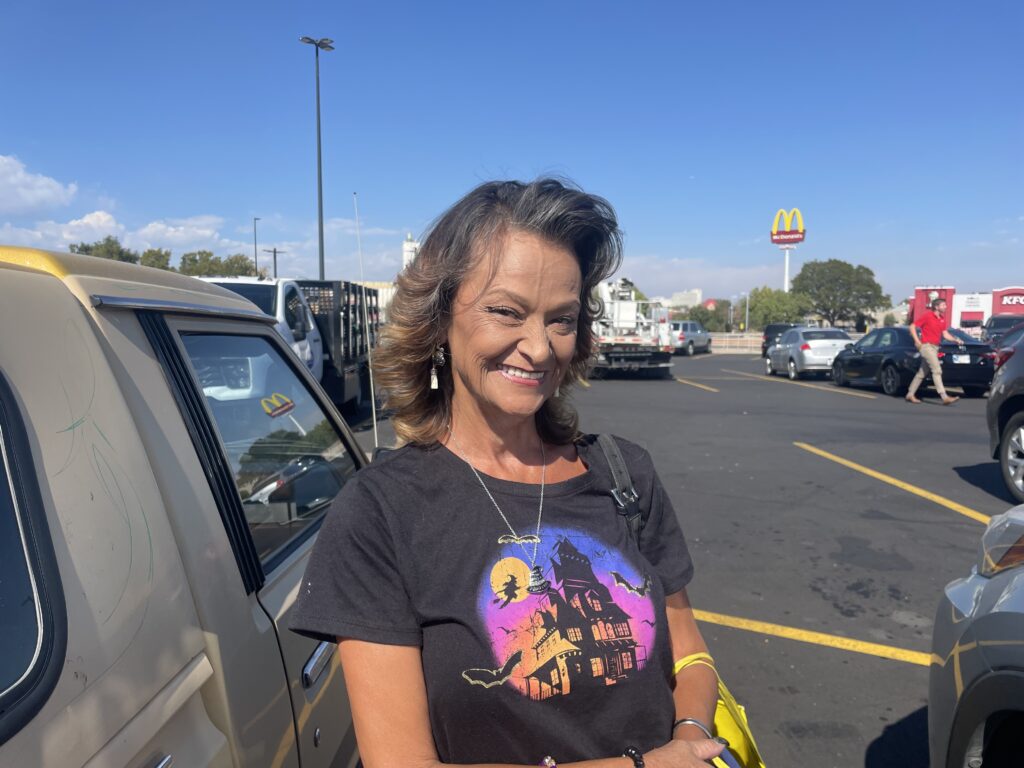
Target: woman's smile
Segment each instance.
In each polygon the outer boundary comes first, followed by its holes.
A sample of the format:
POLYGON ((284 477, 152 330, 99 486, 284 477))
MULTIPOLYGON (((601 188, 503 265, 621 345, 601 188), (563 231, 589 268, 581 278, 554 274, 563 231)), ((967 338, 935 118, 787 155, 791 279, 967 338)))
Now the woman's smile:
POLYGON ((541 385, 546 374, 546 371, 529 371, 509 365, 503 365, 498 368, 502 376, 513 383, 526 386, 537 387, 541 385))

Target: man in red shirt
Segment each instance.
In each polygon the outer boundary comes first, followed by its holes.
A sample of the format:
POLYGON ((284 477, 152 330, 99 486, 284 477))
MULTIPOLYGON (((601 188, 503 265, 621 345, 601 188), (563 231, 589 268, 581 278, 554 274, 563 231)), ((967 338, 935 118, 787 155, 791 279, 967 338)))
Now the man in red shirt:
POLYGON ((910 331, 922 359, 921 364, 910 385, 906 398, 907 402, 916 403, 922 402, 916 396, 917 391, 930 369, 934 386, 944 405, 951 405, 960 398, 948 396, 943 384, 941 363, 938 357, 939 345, 943 339, 957 343, 961 341, 949 333, 946 317, 947 303, 943 298, 937 298, 931 302, 931 309, 924 312, 910 327, 910 331))

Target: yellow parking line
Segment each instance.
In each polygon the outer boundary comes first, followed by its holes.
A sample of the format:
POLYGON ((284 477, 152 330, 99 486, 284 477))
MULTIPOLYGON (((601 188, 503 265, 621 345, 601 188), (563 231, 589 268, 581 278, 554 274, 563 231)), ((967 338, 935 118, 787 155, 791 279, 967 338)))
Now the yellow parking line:
POLYGON ((724 372, 762 381, 769 381, 777 383, 796 385, 820 391, 867 399, 876 399, 875 395, 847 390, 836 387, 826 387, 798 381, 794 381, 763 375, 754 374, 726 369, 720 369, 724 372))
POLYGON ((719 393, 719 390, 715 388, 692 381, 678 377, 675 377, 677 382, 715 393, 719 393))
POLYGON ((871 469, 803 442, 794 442, 795 446, 866 475, 933 502, 974 520, 986 524, 990 521, 990 517, 970 508, 880 472, 871 469))
POLYGON ((860 641, 849 638, 732 616, 694 609, 694 616, 699 621, 783 638, 818 645, 924 666, 930 666, 931 654, 898 648, 870 642, 860 641))

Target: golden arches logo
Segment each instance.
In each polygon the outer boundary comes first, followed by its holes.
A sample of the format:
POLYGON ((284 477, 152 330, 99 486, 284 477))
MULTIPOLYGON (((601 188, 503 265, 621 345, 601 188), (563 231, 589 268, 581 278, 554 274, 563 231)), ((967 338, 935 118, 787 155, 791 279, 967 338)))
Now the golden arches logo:
POLYGON ((793 208, 789 211, 780 208, 775 215, 771 232, 771 239, 774 244, 793 244, 801 242, 805 239, 805 231, 802 213, 798 208, 793 208), (784 225, 780 230, 780 222, 784 225), (796 224, 794 229, 794 219, 796 224))
POLYGON ((284 395, 276 392, 268 397, 262 398, 260 402, 261 406, 267 415, 273 418, 284 414, 290 411, 294 408, 294 404, 292 400, 284 395))

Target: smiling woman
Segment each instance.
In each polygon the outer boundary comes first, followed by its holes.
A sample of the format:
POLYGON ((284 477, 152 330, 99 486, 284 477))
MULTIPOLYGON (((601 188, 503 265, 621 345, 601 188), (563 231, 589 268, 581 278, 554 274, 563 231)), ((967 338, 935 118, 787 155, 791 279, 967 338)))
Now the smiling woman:
POLYGON ((707 666, 694 665, 673 675, 673 659, 706 652, 685 593, 693 568, 679 523, 646 451, 624 440, 615 440, 638 496, 636 504, 647 523, 642 536, 632 536, 612 492, 618 485, 595 436, 582 434, 565 393, 585 376, 593 350, 594 287, 616 270, 621 256, 620 232, 609 203, 557 181, 487 183, 472 191, 437 221, 415 261, 402 273, 375 365, 402 447, 380 458, 343 487, 328 515, 306 574, 294 630, 338 643, 363 765, 367 767, 448 764, 556 765, 556 757, 596 768, 644 766, 667 768, 698 768, 722 748, 703 736, 714 712, 716 676, 707 666))

